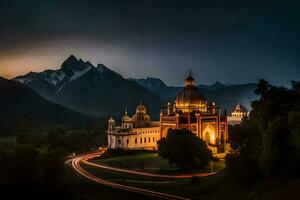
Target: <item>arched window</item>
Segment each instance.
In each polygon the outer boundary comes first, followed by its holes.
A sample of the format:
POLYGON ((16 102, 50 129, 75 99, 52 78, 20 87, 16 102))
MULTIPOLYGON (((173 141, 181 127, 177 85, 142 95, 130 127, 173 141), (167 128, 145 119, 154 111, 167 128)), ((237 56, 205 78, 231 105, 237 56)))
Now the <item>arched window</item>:
POLYGON ((150 138, 149 136, 148 140, 149 144, 151 142, 150 138))
POLYGON ((146 140, 146 136, 144 139, 144 143, 148 142, 146 140))
POLYGON ((127 138, 126 143, 129 144, 129 139, 128 140, 127 138))
POLYGON ((153 136, 153 138, 153 143, 155 140, 153 136))
POLYGON ((206 133, 205 136, 205 140, 207 144, 210 144, 210 137, 209 133, 206 133))
POLYGON ((142 138, 140 138, 140 143, 142 143, 142 138))
POLYGON ((135 144, 137 144, 137 138, 135 138, 135 144))

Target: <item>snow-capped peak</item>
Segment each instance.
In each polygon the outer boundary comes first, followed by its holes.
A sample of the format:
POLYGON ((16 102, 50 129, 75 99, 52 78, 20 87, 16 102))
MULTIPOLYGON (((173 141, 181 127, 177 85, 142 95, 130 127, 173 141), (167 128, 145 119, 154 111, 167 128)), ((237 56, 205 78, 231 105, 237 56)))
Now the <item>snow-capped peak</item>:
POLYGON ((90 66, 89 65, 86 69, 79 71, 74 70, 73 73, 73 74, 70 79, 69 82, 71 82, 79 78, 89 71, 92 67, 90 66))

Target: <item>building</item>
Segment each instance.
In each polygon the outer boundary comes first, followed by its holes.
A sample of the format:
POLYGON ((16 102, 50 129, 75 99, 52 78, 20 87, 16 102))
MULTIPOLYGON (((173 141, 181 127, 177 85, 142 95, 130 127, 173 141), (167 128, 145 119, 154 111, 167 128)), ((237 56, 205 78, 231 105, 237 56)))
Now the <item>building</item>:
POLYGON ((138 106, 137 106, 135 114, 131 117, 128 116, 127 111, 125 111, 125 115, 122 118, 120 126, 116 126, 115 120, 111 117, 108 122, 108 132, 107 130, 108 138, 108 148, 115 149, 121 148, 122 149, 147 149, 152 150, 157 148, 157 141, 160 140, 160 128, 159 121, 151 121, 149 116, 146 112, 146 108, 142 103, 138 106))
POLYGON ((226 116, 221 115, 218 111, 216 103, 212 102, 210 105, 206 100, 202 92, 197 89, 195 80, 190 74, 185 80, 185 86, 183 90, 178 94, 173 105, 169 102, 166 109, 160 113, 160 129, 161 137, 165 137, 169 128, 180 129, 184 128, 189 130, 206 142, 213 153, 224 152, 225 150, 226 143, 228 139, 227 120, 226 116))
POLYGON ((229 125, 235 125, 240 123, 244 117, 248 116, 249 114, 246 108, 246 107, 243 106, 239 103, 238 103, 235 108, 233 112, 232 112, 230 116, 227 117, 227 120, 229 125))
POLYGON ((206 142, 213 153, 224 152, 228 139, 227 118, 219 113, 215 102, 208 104, 202 92, 197 89, 195 79, 190 75, 185 80, 185 86, 175 99, 174 103, 168 102, 166 107, 161 109, 160 117, 160 121, 150 121, 150 116, 146 114, 146 107, 142 104, 137 107, 136 112, 132 117, 129 117, 126 111, 122 121, 121 126, 116 127, 115 122, 112 118, 110 119, 107 133, 108 135, 108 148, 137 149, 157 149, 157 141, 166 136, 169 128, 182 129, 184 128, 189 130, 206 142))

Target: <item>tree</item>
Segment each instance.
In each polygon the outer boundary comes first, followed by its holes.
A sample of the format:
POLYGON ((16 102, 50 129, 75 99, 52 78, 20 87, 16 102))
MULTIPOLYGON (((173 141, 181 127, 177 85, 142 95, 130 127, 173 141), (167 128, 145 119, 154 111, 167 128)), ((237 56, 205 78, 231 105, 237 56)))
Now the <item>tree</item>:
POLYGON ((61 148, 46 148, 41 151, 40 167, 42 170, 42 176, 43 182, 48 183, 56 183, 59 176, 63 174, 65 167, 64 161, 65 161, 66 152, 61 148))
POLYGON ((201 168, 208 164, 208 162, 211 158, 212 153, 208 148, 205 142, 188 130, 186 129, 169 129, 166 138, 162 138, 158 143, 158 148, 159 156, 169 160, 170 165, 171 164, 175 163, 179 170, 184 170, 182 171, 197 169, 201 168))
POLYGON ((10 169, 11 171, 12 179, 15 183, 22 184, 26 183, 28 184, 32 184, 36 183, 38 178, 39 178, 39 152, 34 148, 28 145, 19 145, 14 148, 14 149, 12 153, 11 160, 11 165, 10 169))
POLYGON ((292 87, 292 89, 298 92, 300 92, 300 81, 291 81, 292 87))
POLYGON ((287 161, 289 156, 288 156, 290 148, 288 141, 290 137, 290 132, 287 126, 287 118, 280 116, 274 120, 270 122, 267 129, 263 131, 262 146, 262 153, 260 157, 260 162, 262 170, 265 176, 269 178, 273 177, 282 172, 283 168, 287 161))
POLYGON ((250 185, 255 183, 260 180, 277 178, 283 176, 292 178, 300 175, 299 171, 300 161, 300 94, 298 90, 298 84, 294 81, 292 89, 287 89, 283 87, 270 86, 266 80, 260 80, 257 87, 256 93, 261 95, 261 99, 252 102, 252 110, 249 118, 243 121, 240 125, 230 128, 230 136, 232 152, 226 157, 226 167, 229 174, 229 178, 238 185, 250 185))
POLYGON ((267 92, 270 87, 269 83, 267 83, 269 82, 263 79, 260 79, 257 85, 257 90, 256 88, 255 93, 259 95, 263 95, 267 92))

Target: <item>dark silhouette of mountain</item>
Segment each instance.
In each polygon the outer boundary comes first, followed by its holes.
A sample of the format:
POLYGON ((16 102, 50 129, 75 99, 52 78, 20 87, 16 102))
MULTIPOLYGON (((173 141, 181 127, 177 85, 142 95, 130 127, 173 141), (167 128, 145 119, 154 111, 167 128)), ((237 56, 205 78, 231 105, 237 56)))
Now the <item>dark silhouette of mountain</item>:
POLYGON ((213 91, 214 90, 226 88, 226 87, 230 85, 227 85, 223 84, 217 81, 213 84, 209 85, 202 84, 198 85, 199 88, 213 91))
POLYGON ((70 110, 60 105, 52 103, 48 101, 41 96, 35 91, 21 84, 14 81, 8 80, 0 77, 0 92, 1 96, 0 113, 0 135, 7 134, 11 134, 11 132, 39 129, 44 129, 50 126, 62 126, 72 128, 87 126, 88 124, 97 122, 95 118, 88 117, 84 115, 70 110))
MULTIPOLYGON (((204 94, 208 102, 216 102, 218 107, 219 107, 223 110, 227 109, 226 110, 230 112, 234 109, 235 105, 239 102, 250 110, 251 106, 251 102, 259 97, 254 93, 255 87, 256 89, 256 84, 252 83, 244 84, 235 84, 230 85, 230 84, 226 85, 219 82, 215 82, 214 84, 210 85, 206 85, 202 84, 197 86, 204 94)), ((159 96, 166 101, 174 99, 177 95, 182 89, 184 87, 167 86, 164 82, 159 79, 155 78, 149 78, 145 79, 129 79, 136 82, 150 91, 159 96)))
POLYGON ((146 88, 150 90, 151 91, 161 90, 162 88, 166 88, 167 86, 163 81, 157 78, 147 77, 148 78, 143 78, 139 79, 129 78, 128 80, 134 81, 146 88))
POLYGON ((44 97, 49 100, 67 107, 73 110, 94 116, 109 115, 122 115, 127 106, 128 112, 134 112, 137 105, 142 101, 147 107, 150 114, 153 118, 159 118, 159 112, 160 108, 163 103, 162 99, 140 85, 136 82, 125 79, 119 74, 99 63, 96 68, 89 62, 85 62, 80 59, 78 61, 75 56, 71 55, 66 61, 64 61, 60 69, 56 70, 49 70, 39 73, 35 73, 31 72, 23 76, 16 77, 14 80, 30 87, 34 89, 44 97))

